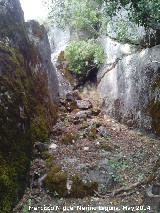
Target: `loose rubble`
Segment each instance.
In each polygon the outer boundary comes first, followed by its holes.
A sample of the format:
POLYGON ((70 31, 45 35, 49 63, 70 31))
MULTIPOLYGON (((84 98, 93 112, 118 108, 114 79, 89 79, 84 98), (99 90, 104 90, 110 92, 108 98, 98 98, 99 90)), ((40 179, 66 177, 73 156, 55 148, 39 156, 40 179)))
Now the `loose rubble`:
MULTIPOLYGON (((15 213, 21 212, 30 199, 33 206, 41 206, 50 204, 59 206, 59 212, 62 212, 64 205, 77 206, 77 205, 106 206, 106 204, 119 205, 142 205, 145 201, 144 193, 146 189, 141 188, 128 195, 121 197, 112 197, 107 194, 118 188, 129 185, 146 176, 159 155, 159 141, 144 134, 131 130, 126 126, 118 123, 106 115, 96 106, 85 98, 84 101, 76 91, 76 97, 72 94, 68 94, 65 100, 61 101, 61 107, 60 116, 57 124, 53 127, 52 136, 48 144, 44 144, 40 142, 35 143, 33 152, 38 153, 32 163, 30 174, 30 185, 21 201, 14 210, 15 213)), ((105 212, 98 210, 94 212, 105 212)))

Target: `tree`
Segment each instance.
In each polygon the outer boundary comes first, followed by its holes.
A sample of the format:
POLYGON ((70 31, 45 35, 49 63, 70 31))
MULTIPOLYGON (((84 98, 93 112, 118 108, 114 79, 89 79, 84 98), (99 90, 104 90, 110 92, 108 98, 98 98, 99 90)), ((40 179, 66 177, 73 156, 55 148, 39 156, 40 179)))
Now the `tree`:
POLYGON ((87 28, 90 28, 90 30, 95 32, 99 30, 104 24, 104 19, 107 25, 106 18, 109 20, 123 7, 127 9, 129 13, 129 17, 131 21, 136 23, 136 24, 144 26, 146 28, 157 28, 160 18, 160 0, 52 0, 50 4, 51 11, 50 14, 50 18, 54 20, 59 26, 63 27, 69 24, 73 28, 79 30, 87 28))
POLYGON ((90 74, 90 73, 96 69, 98 69, 100 65, 104 63, 104 59, 105 57, 103 48, 93 40, 90 40, 86 41, 82 40, 80 41, 74 41, 69 44, 65 50, 65 57, 69 63, 69 70, 73 73, 74 73, 79 77, 85 80, 90 74))
POLYGON ((71 29, 78 30, 85 30, 89 28, 90 32, 94 33, 98 32, 100 24, 100 15, 99 6, 100 6, 97 1, 89 0, 63 0, 53 0, 51 4, 49 5, 50 9, 50 13, 49 18, 57 25, 63 28, 68 24, 71 29))
POLYGON ((108 5, 112 5, 111 15, 112 14, 116 11, 114 10, 120 9, 120 7, 124 7, 128 9, 130 17, 130 20, 135 22, 136 24, 144 26, 146 28, 157 28, 158 23, 159 25, 160 17, 160 1, 158 0, 111 0, 104 0, 108 5), (130 7, 125 7, 128 6, 130 7))

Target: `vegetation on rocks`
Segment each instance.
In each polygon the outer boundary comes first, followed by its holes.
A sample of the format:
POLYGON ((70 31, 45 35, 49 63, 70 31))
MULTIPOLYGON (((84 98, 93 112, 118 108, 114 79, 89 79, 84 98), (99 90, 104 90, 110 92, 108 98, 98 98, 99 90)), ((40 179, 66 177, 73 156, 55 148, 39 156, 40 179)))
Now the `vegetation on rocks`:
POLYGON ((91 72, 92 73, 96 68, 97 70, 102 63, 103 65, 104 59, 104 52, 102 47, 93 40, 83 41, 84 40, 80 41, 75 41, 70 43, 65 50, 65 57, 69 62, 69 70, 73 73, 74 73, 78 76, 85 78, 87 78, 91 72))
MULTIPOLYGON (((71 206, 77 206, 77 202, 81 206, 85 205, 96 206, 102 203, 105 207, 106 203, 112 203, 115 205, 134 205, 132 204, 142 205, 144 201, 146 189, 141 183, 147 177, 149 172, 152 174, 153 163, 159 158, 159 140, 153 140, 142 133, 141 134, 129 129, 125 126, 120 124, 102 113, 95 116, 93 114, 84 121, 75 124, 71 118, 74 118, 77 112, 73 111, 67 114, 61 113, 59 120, 55 126, 55 130, 53 134, 54 144, 56 144, 56 148, 51 151, 49 155, 47 153, 43 153, 43 158, 47 162, 49 159, 48 174, 44 180, 44 184, 46 191, 41 188, 29 189, 21 203, 22 208, 24 203, 28 204, 28 200, 32 198, 32 205, 44 205, 52 203, 58 205, 63 209, 64 205, 71 206), (78 133, 79 137, 78 141, 70 146, 60 143, 64 132, 70 132, 71 129, 78 133), (90 139, 88 132, 92 127, 98 128, 97 135, 98 137, 90 139), (105 133, 110 132, 109 140, 106 139, 102 133, 105 133), (55 134, 61 126, 62 131, 61 134, 55 134), (80 137, 85 133, 86 133, 86 137, 80 137), (100 127, 103 127, 100 132, 100 127), (95 197, 90 197, 94 195, 95 197)), ((93 97, 93 93, 86 93, 81 96, 85 98, 93 97)), ((38 167, 36 171, 40 172, 38 167)))
POLYGON ((39 139, 43 141, 47 139, 49 136, 50 129, 55 121, 57 108, 51 104, 49 96, 46 76, 40 69, 36 72, 33 72, 35 66, 39 63, 38 54, 34 49, 34 47, 30 47, 30 53, 32 68, 28 66, 29 62, 19 50, 7 43, 1 42, 0 45, 0 50, 1 54, 0 61, 2 73, 0 77, 0 115, 1 113, 0 121, 0 130, 1 134, 0 141, 0 155, 1 159, 0 168, 0 205, 3 213, 9 213, 13 207, 22 195, 26 184, 26 175, 29 167, 30 161, 31 149, 34 141, 39 139))
POLYGON ((53 165, 49 172, 46 178, 44 183, 46 188, 50 191, 49 192, 53 194, 53 195, 57 195, 61 197, 63 197, 67 196, 67 190, 66 186, 67 182, 67 174, 65 172, 61 171, 61 167, 60 167, 56 165, 54 167, 53 165))
POLYGON ((82 198, 86 196, 90 196, 94 195, 95 192, 98 188, 98 184, 96 182, 82 181, 78 175, 74 175, 76 176, 73 176, 72 181, 73 182, 72 185, 71 189, 70 196, 76 198, 82 198))
POLYGON ((82 198, 86 196, 89 196, 94 195, 94 191, 97 190, 98 186, 97 182, 83 181, 78 175, 74 175, 71 179, 71 187, 70 192, 68 192, 67 185, 68 176, 67 173, 61 170, 61 167, 54 165, 50 170, 44 182, 46 189, 48 189, 49 193, 54 196, 65 197, 82 198))
MULTIPOLYGON (((51 9, 50 15, 50 19, 59 26, 64 27, 68 25, 72 28, 79 30, 89 29, 91 33, 98 34, 103 30, 105 30, 107 25, 112 18, 123 6, 128 12, 130 21, 135 23, 139 25, 145 26, 147 28, 156 28, 160 18, 159 9, 160 11, 160 4, 159 0, 136 0, 138 1, 132 0, 97 0, 95 1, 91 0, 87 1, 87 0, 83 1, 79 0, 66 0, 62 1, 58 0, 55 0, 50 2, 49 6, 51 9)), ((44 0, 44 2, 49 3, 44 0)))
MULTIPOLYGON (((41 201, 45 193, 48 200, 52 201, 55 197, 72 198, 82 198, 97 195, 95 200, 96 204, 100 203, 98 199, 102 196, 109 203, 121 205, 116 195, 129 197, 134 203, 138 200, 138 204, 144 201, 145 188, 140 186, 146 186, 155 180, 159 181, 159 176, 158 171, 160 163, 159 156, 159 140, 152 141, 150 137, 141 136, 135 131, 131 131, 125 126, 119 124, 111 119, 100 110, 92 108, 92 104, 87 105, 85 100, 79 100, 70 94, 66 95, 66 99, 60 101, 60 106, 63 111, 54 130, 52 128, 57 118, 57 106, 53 104, 50 98, 48 87, 48 77, 46 71, 43 69, 42 60, 35 47, 29 44, 26 35, 24 44, 22 39, 13 46, 14 41, 21 35, 13 36, 15 32, 12 32, 10 37, 14 37, 12 43, 4 41, 0 43, 0 143, 0 213, 10 213, 15 205, 22 196, 25 188, 28 181, 26 177, 29 169, 31 156, 33 146, 37 159, 33 160, 30 172, 31 179, 31 187, 28 189, 30 198, 36 198, 32 201, 42 205, 41 201), (36 141, 38 140, 37 144, 44 145, 42 142, 48 141, 51 131, 53 137, 50 144, 36 150, 36 141), (151 181, 141 181, 141 179, 148 177, 149 170, 151 173, 151 181), (137 186, 138 193, 133 189, 132 195, 125 193, 137 186), (112 180, 116 182, 119 189, 115 189, 111 182, 112 180), (111 184, 111 190, 109 193, 107 188, 111 184), (123 186, 128 186, 125 190, 123 186), (23 49, 24 45, 28 47, 23 49), (18 45, 22 47, 18 49, 18 45), (152 165, 156 162, 156 166, 152 165)), ((160 6, 158 1, 147 1, 148 8, 143 0, 138 1, 118 0, 120 1, 98 0, 95 1, 65 0, 63 1, 56 1, 58 5, 55 5, 56 18, 60 13, 58 23, 64 25, 69 22, 71 27, 78 31, 85 30, 89 27, 92 39, 71 42, 67 47, 64 53, 62 51, 58 59, 61 61, 61 57, 69 62, 69 67, 65 63, 65 75, 71 76, 68 71, 72 73, 77 77, 85 80, 103 64, 105 58, 103 48, 94 40, 102 31, 103 27, 122 7, 126 7, 130 4, 132 19, 135 23, 144 25, 146 28, 157 24, 160 15, 153 11, 160 6), (58 14, 56 6, 59 9, 58 14), (147 19, 147 13, 150 20, 147 19)), ((159 101, 152 100, 148 110, 154 119, 153 126, 156 132, 160 133, 160 116, 159 111, 160 105, 159 101)), ((118 32, 121 40, 126 40, 125 27, 121 26, 122 31, 118 32)), ((39 31, 33 32, 41 39, 44 31, 43 27, 39 31)), ((159 78, 153 88, 155 92, 160 88, 159 78)), ((87 92, 87 98, 95 99, 92 94, 92 97, 87 92)), ((25 205, 23 205, 24 211, 28 211, 25 205)), ((21 32, 25 33, 24 27, 21 32)), ((28 200, 23 199, 23 203, 28 200)))

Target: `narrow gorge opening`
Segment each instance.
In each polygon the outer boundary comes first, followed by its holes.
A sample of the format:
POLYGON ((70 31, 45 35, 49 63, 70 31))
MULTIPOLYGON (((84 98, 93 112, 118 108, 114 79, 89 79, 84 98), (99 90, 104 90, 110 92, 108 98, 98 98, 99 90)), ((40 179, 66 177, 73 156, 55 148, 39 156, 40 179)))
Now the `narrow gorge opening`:
POLYGON ((158 212, 160 205, 159 187, 160 181, 160 160, 159 156, 160 146, 160 68, 159 17, 160 4, 158 0, 135 1, 97 0, 63 0, 43 1, 19 0, 0 0, 0 160, 0 213, 55 212, 106 212, 110 207, 113 212, 128 212, 132 210, 131 205, 138 212, 158 212))

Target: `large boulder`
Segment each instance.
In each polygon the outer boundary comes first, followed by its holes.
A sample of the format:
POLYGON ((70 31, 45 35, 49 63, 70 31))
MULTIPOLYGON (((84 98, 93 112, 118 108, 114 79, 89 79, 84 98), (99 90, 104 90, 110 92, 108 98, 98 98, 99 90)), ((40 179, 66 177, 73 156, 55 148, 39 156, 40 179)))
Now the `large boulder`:
MULTIPOLYGON (((121 55, 120 48, 116 48, 116 46, 123 47, 119 44, 113 45, 113 40, 110 40, 110 43, 106 43, 106 49, 110 50, 107 53, 109 60, 108 64, 101 69, 98 74, 98 88, 104 100, 104 105, 106 112, 120 121, 124 123, 132 123, 132 126, 137 127, 144 129, 153 131, 156 133, 160 134, 160 112, 159 114, 160 105, 160 45, 150 48, 144 49, 140 51, 131 50, 127 53, 121 55), (110 58, 114 51, 114 59, 110 58), (109 49, 109 45, 113 47, 109 49)), ((128 50, 129 50, 131 46, 128 46, 128 50)))
MULTIPOLYGON (((57 108, 50 99, 50 94, 48 88, 50 88, 48 80, 51 73, 49 73, 49 69, 45 72, 44 68, 47 68, 47 62, 44 64, 45 57, 40 57, 44 55, 39 52, 43 50, 36 48, 30 41, 27 34, 24 21, 23 14, 19 0, 0 0, 0 115, 0 190, 0 213, 8 213, 12 212, 12 208, 21 197, 23 194, 27 180, 27 174, 30 163, 32 146, 34 141, 43 141, 48 138, 51 128, 56 119, 56 114, 57 108)), ((57 94, 55 89, 55 92, 53 96, 57 94)), ((45 55, 49 56, 49 52, 45 55)))
POLYGON ((42 68, 46 73, 47 71, 48 80, 48 84, 50 93, 52 100, 57 102, 58 100, 58 92, 59 94, 58 87, 58 80, 55 68, 53 65, 51 61, 51 50, 47 34, 47 32, 44 27, 44 26, 33 20, 30 21, 25 24, 27 29, 29 40, 34 43, 35 46, 38 50, 39 51, 42 62, 42 68))

